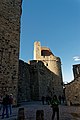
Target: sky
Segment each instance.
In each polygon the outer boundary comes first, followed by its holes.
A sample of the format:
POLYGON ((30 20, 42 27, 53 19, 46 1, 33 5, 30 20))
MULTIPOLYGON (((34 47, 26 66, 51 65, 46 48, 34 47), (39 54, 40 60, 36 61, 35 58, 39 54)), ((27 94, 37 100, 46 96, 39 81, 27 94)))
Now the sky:
POLYGON ((20 59, 25 61, 26 62, 30 61, 28 60, 33 60, 33 54, 34 42, 36 41, 40 41, 41 45, 41 46, 45 46, 49 48, 51 48, 50 49, 54 55, 60 57, 62 65, 61 66, 62 70, 63 80, 65 83, 72 81, 74 79, 73 74, 73 65, 78 64, 80 64, 80 0, 23 0, 22 7, 21 25, 20 44, 20 59))

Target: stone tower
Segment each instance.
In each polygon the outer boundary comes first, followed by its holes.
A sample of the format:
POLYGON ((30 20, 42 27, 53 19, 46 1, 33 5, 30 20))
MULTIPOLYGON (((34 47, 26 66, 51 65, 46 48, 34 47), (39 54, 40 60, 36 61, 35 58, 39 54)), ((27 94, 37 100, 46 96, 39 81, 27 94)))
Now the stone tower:
POLYGON ((74 79, 78 77, 80 77, 80 64, 75 64, 77 65, 73 65, 73 71, 74 79))
POLYGON ((38 42, 34 42, 34 60, 40 59, 41 61, 41 45, 39 41, 38 42))
POLYGON ((43 61, 45 66, 50 70, 56 74, 56 75, 61 76, 62 72, 61 74, 61 61, 59 57, 54 56, 54 55, 49 48, 45 47, 42 47, 40 44, 40 42, 34 42, 34 60, 39 60, 43 61))
POLYGON ((60 86, 60 89, 59 87, 58 90, 59 92, 59 88, 61 92, 62 86, 61 84, 63 84, 62 75, 61 65, 61 61, 59 57, 57 57, 52 53, 50 49, 46 47, 43 47, 39 44, 41 43, 37 41, 35 42, 34 43, 34 60, 41 60, 48 69, 55 74, 58 79, 56 79, 55 86, 56 84, 60 86))
POLYGON ((19 54, 20 37, 20 24, 21 10, 22 0, 0 0, 0 96, 1 94, 3 95, 7 93, 9 94, 12 93, 14 97, 14 101, 16 104, 17 100, 17 91, 18 75, 18 70, 19 54))

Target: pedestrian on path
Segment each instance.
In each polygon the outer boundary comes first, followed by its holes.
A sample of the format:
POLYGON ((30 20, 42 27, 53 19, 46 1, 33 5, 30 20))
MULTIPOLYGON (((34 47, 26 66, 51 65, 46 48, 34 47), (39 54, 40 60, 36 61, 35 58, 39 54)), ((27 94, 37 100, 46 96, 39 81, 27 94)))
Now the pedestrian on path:
POLYGON ((10 94, 9 99, 9 108, 10 116, 12 113, 12 108, 13 100, 13 96, 14 95, 10 94))
POLYGON ((9 95, 6 94, 3 98, 2 103, 3 110, 2 111, 2 119, 4 119, 5 112, 6 110, 6 118, 10 117, 9 116, 8 110, 9 100, 9 95))
POLYGON ((54 120, 55 116, 56 113, 57 115, 57 120, 59 120, 59 103, 58 99, 56 95, 54 95, 52 99, 50 105, 51 103, 52 111, 53 111, 52 116, 52 120, 54 120))
POLYGON ((2 96, 0 96, 0 112, 2 108, 2 96))

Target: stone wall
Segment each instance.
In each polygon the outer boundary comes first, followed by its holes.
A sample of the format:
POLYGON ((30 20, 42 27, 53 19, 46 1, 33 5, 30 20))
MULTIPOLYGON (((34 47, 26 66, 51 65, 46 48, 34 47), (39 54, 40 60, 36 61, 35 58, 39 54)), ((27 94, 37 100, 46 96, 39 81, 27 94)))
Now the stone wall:
POLYGON ((65 86, 65 93, 67 105, 80 105, 80 77, 71 82, 66 85, 65 86))
POLYGON ((18 102, 29 101, 31 99, 30 96, 30 65, 29 64, 24 62, 25 61, 19 60, 19 75, 18 88, 18 102))
POLYGON ((75 64, 77 65, 73 65, 73 68, 74 80, 69 83, 65 85, 65 91, 66 101, 68 105, 80 105, 80 64, 75 64))
POLYGON ((35 60, 29 61, 29 63, 25 63, 24 61, 20 60, 19 65, 20 66, 19 69, 19 80, 18 84, 19 82, 18 87, 18 102, 26 101, 31 100, 41 100, 41 97, 44 96, 46 97, 47 95, 49 96, 53 96, 51 95, 56 94, 58 96, 62 94, 63 93, 62 84, 63 83, 58 82, 58 78, 59 79, 57 75, 56 75, 47 68, 42 61, 39 61, 35 60))
POLYGON ((16 101, 17 99, 17 90, 18 74, 18 68, 19 56, 19 52, 20 36, 20 24, 21 8, 22 0, 0 0, 0 95, 3 95, 7 93, 9 94, 12 93, 14 97, 14 102, 18 102, 16 101))

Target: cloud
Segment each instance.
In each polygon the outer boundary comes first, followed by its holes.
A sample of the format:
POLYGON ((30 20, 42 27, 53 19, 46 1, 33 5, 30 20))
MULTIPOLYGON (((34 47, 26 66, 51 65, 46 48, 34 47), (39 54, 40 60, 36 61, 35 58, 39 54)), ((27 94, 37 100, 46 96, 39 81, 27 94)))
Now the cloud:
POLYGON ((75 60, 73 61, 80 61, 80 56, 76 56, 72 58, 75 60))

